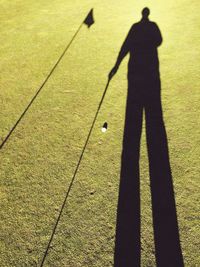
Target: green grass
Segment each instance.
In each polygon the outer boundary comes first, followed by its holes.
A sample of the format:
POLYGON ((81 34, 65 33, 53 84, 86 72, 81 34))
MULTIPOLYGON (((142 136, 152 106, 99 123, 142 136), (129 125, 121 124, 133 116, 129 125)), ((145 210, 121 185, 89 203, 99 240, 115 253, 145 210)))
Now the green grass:
MULTIPOLYGON (((157 22, 162 31, 164 42, 159 50, 161 70, 164 117, 167 130, 181 241, 185 264, 189 267, 198 266, 200 261, 198 243, 200 239, 199 218, 199 174, 200 144, 199 77, 200 59, 199 35, 200 21, 198 12, 200 5, 197 1, 173 0, 165 1, 109 1, 51 0, 26 1, 22 0, 8 1, 0 0, 1 20, 1 72, 0 107, 0 139, 4 138, 41 84, 71 38, 79 25, 90 9, 94 6, 94 11, 96 23, 89 30, 84 26, 76 40, 32 106, 0 153, 0 222, 0 261, 2 267, 13 266, 21 267, 39 266, 77 163, 95 112, 105 86, 108 73, 114 63, 121 45, 131 25, 140 18, 140 10, 147 5, 152 9, 151 19, 157 22)), ((73 187, 61 218, 44 266, 86 267, 84 266, 107 267, 112 266, 113 259, 116 211, 118 196, 121 149, 123 133, 124 117, 127 83, 126 76, 128 57, 122 64, 118 73, 111 83, 73 187), (108 122, 109 128, 106 134, 101 133, 100 128, 104 121, 108 122)), ((155 266, 148 169, 146 150, 145 133, 143 133, 141 152, 142 251, 142 266, 146 267, 155 266)))

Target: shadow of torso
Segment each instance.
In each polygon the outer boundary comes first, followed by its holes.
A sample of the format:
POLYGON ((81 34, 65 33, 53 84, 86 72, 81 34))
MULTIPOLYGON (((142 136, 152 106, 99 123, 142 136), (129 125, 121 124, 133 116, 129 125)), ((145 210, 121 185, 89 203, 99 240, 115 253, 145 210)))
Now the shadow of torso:
POLYGON ((159 62, 157 48, 162 42, 162 37, 159 29, 156 23, 152 22, 147 19, 142 19, 141 21, 133 25, 131 29, 127 38, 127 48, 130 54, 130 57, 128 67, 128 83, 129 81, 128 94, 130 95, 134 95, 134 97, 142 95, 142 99, 148 97, 153 92, 151 91, 160 90, 160 85, 159 62))

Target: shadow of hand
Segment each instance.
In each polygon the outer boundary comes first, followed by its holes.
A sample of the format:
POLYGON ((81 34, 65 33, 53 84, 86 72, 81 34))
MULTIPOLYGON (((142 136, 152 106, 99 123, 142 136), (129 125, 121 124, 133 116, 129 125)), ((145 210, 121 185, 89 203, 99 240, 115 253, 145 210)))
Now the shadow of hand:
POLYGON ((116 67, 115 65, 110 72, 108 76, 109 80, 111 80, 116 73, 118 69, 117 65, 116 67))

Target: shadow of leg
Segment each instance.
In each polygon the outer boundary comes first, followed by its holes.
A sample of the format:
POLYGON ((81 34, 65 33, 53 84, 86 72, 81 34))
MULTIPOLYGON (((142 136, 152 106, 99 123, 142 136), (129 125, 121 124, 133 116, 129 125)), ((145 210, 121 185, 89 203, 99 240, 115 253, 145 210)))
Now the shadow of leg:
POLYGON ((140 187, 139 178, 139 156, 140 142, 142 127, 142 106, 133 103, 129 98, 127 102, 125 126, 124 132, 123 147, 121 163, 121 171, 119 195, 117 215, 116 237, 115 246, 114 267, 127 267, 140 266, 140 194, 139 185, 140 187))
POLYGON ((150 179, 152 200, 153 219, 154 229, 154 233, 157 267, 180 267, 184 266, 182 254, 180 245, 178 225, 176 211, 176 207, 174 194, 172 177, 169 158, 167 138, 162 113, 160 92, 159 90, 153 94, 152 97, 148 99, 145 106, 146 128, 147 144, 149 160, 150 179))

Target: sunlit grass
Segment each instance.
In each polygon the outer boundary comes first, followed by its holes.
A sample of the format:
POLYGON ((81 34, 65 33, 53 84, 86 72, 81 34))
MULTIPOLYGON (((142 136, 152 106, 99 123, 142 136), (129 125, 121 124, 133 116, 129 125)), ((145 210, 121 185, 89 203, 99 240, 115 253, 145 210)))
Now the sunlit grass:
MULTIPOLYGON (((45 78, 89 10, 93 6, 96 23, 88 30, 85 26, 47 84, 0 153, 0 174, 1 178, 0 195, 1 206, 0 213, 0 258, 1 266, 39 266, 72 176, 95 112, 107 81, 107 75, 114 63, 121 45, 132 23, 140 19, 140 11, 145 6, 149 6, 152 11, 151 17, 161 28, 164 41, 159 51, 161 70, 164 117, 167 129, 182 248, 186 266, 198 266, 200 261, 198 242, 200 238, 198 210, 199 170, 200 151, 199 144, 199 60, 200 53, 199 42, 199 31, 200 21, 198 12, 200 5, 197 1, 125 1, 83 1, 43 1, 1 1, 1 46, 0 138, 3 139, 45 78)), ((127 58, 122 64, 118 73, 111 83, 76 179, 52 244, 45 266, 59 266, 80 267, 91 266, 100 267, 112 266, 114 243, 116 211, 118 194, 121 148, 123 129, 127 82, 126 78, 127 58), (100 131, 105 120, 109 126, 106 134, 100 131)), ((143 134, 141 153, 142 246, 142 266, 155 266, 151 209, 145 135, 143 134)))

